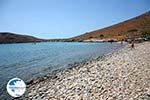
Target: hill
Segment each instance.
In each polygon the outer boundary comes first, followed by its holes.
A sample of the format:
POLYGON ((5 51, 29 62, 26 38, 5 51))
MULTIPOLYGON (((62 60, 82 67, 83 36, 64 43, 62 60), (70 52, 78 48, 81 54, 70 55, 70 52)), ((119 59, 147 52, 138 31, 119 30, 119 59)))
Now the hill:
POLYGON ((25 35, 21 35, 13 33, 7 32, 0 32, 0 43, 21 43, 34 42, 39 42, 43 40, 32 36, 25 35))
POLYGON ((150 12, 146 12, 148 13, 145 13, 141 15, 126 21, 122 22, 119 23, 105 28, 96 30, 91 32, 88 32, 84 34, 74 37, 70 38, 74 41, 79 40, 77 41, 81 40, 94 39, 115 39, 119 40, 135 36, 137 36, 141 35, 143 31, 145 31, 150 30, 150 12))

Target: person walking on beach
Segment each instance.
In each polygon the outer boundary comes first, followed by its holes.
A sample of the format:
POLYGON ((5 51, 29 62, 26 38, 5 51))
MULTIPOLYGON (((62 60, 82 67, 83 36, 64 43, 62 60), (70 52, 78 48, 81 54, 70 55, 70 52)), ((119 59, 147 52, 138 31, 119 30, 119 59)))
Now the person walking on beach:
POLYGON ((134 40, 132 40, 131 45, 131 49, 134 49, 134 40))

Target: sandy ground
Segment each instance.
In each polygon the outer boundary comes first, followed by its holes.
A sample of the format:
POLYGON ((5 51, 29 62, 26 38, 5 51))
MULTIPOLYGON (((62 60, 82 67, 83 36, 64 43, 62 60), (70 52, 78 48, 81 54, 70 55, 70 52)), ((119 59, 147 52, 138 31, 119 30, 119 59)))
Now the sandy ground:
POLYGON ((130 50, 132 49, 128 45, 122 49, 116 52, 109 54, 102 58, 101 59, 97 58, 97 59, 92 61, 88 61, 83 64, 77 66, 60 72, 56 74, 55 78, 47 77, 37 82, 34 82, 28 86, 25 98, 27 99, 38 100, 150 100, 150 46, 150 42, 145 42, 143 43, 135 44, 135 49, 130 50))

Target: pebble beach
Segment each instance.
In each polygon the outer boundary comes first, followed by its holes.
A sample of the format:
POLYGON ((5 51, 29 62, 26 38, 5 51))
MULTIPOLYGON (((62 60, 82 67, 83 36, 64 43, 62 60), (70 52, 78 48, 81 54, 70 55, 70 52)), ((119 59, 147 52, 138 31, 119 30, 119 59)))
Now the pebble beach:
POLYGON ((136 44, 134 49, 130 49, 130 45, 127 45, 123 48, 119 50, 112 53, 110 53, 102 57, 97 57, 99 58, 89 60, 84 62, 72 65, 72 67, 61 71, 56 73, 52 76, 53 75, 48 75, 38 79, 30 81, 27 85, 27 90, 25 94, 24 98, 28 100, 150 100, 150 42, 145 42, 136 44))

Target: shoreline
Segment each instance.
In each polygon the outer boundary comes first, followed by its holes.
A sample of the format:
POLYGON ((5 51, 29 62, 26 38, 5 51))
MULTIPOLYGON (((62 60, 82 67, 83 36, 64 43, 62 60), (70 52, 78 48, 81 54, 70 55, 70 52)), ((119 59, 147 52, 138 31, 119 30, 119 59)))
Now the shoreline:
MULTIPOLYGON (((90 55, 88 52, 87 55, 89 54, 90 56, 83 56, 83 59, 80 58, 80 60, 76 59, 78 60, 75 59, 75 61, 71 60, 70 61, 66 61, 66 64, 58 64, 61 66, 57 66, 52 68, 47 68, 48 66, 45 68, 41 69, 41 71, 37 72, 31 71, 31 73, 33 72, 33 74, 31 74, 30 75, 30 70, 27 74, 25 73, 24 77, 21 77, 25 82, 28 86, 28 84, 37 83, 47 78, 54 78, 56 75, 53 74, 58 73, 62 71, 63 70, 71 69, 71 67, 79 66, 83 66, 84 63, 90 61, 96 60, 98 57, 108 53, 111 52, 118 51, 116 50, 123 48, 121 47, 125 47, 123 46, 125 45, 121 46, 120 43, 112 43, 114 44, 106 43, 97 43, 94 45, 104 45, 104 49, 106 44, 106 51, 103 53, 102 54, 103 50, 101 53, 101 46, 98 50, 98 48, 94 48, 98 51, 95 51, 98 53, 93 53, 93 56, 92 54, 90 55), (108 47, 108 52, 107 50, 108 47), (107 46, 108 45, 110 46, 107 46), (52 72, 54 73, 51 73, 52 72)), ((1 94, 2 94, 0 97, 0 98, 5 99, 9 99, 10 97, 7 92, 6 87, 7 81, 3 82, 4 84, 5 85, 1 85, 1 86, 3 90, 1 90, 1 94)), ((88 44, 92 45, 93 44, 87 43, 86 42, 85 47, 88 44)), ((82 55, 81 53, 81 56, 80 55, 76 57, 80 57, 82 56, 82 55)), ((81 43, 76 43, 79 44, 81 43)), ((92 49, 91 51, 93 52, 92 49)), ((50 58, 49 60, 51 60, 50 58)), ((83 52, 84 54, 84 51, 83 52)), ((90 62, 89 63, 90 65, 90 62)))
MULTIPOLYGON (((48 73, 44 75, 38 76, 33 78, 29 78, 31 79, 25 81, 27 85, 30 85, 35 84, 43 80, 52 78, 53 79, 58 75, 56 74, 65 73, 67 71, 72 70, 74 68, 79 68, 83 66, 89 65, 98 61, 100 61, 104 60, 106 56, 112 55, 114 53, 119 51, 119 50, 124 48, 127 44, 125 43, 123 46, 118 49, 102 55, 100 56, 94 57, 90 57, 80 62, 76 62, 69 64, 64 67, 59 69, 55 69, 49 73, 48 73)), ((83 42, 86 43, 88 42, 83 42)))
POLYGON ((150 75, 150 68, 149 66, 150 64, 148 59, 150 59, 150 42, 145 42, 143 43, 136 44, 136 45, 134 50, 130 50, 129 45, 127 45, 123 48, 118 51, 106 54, 105 56, 90 61, 90 60, 79 65, 77 64, 70 68, 68 68, 57 73, 54 73, 54 76, 44 76, 43 78, 29 82, 27 86, 27 90, 24 98, 31 99, 55 99, 53 100, 61 99, 59 100, 67 99, 67 100, 71 99, 75 99, 79 100, 82 99, 84 100, 91 99, 95 100, 100 99, 121 99, 125 100, 132 99, 145 99, 149 98, 150 99, 147 95, 147 91, 150 87, 150 75))
MULTIPOLYGON (((117 49, 110 52, 102 55, 100 57, 100 55, 96 57, 90 57, 80 62, 76 62, 68 64, 64 67, 59 69, 55 69, 51 71, 51 72, 44 75, 39 76, 32 78, 29 79, 25 81, 27 85, 35 84, 36 83, 41 82, 39 81, 49 78, 47 79, 52 78, 52 79, 57 76, 58 73, 64 73, 65 71, 72 70, 72 69, 77 67, 80 68, 80 67, 88 65, 94 62, 100 61, 104 59, 106 56, 111 55, 116 52, 119 51, 119 50, 124 48, 127 44, 125 41, 123 45, 120 46, 122 47, 117 48, 117 49)), ((119 42, 115 42, 119 44, 121 43, 119 42)), ((83 43, 87 43, 89 42, 85 42, 83 43)), ((95 42, 91 42, 89 43, 93 43, 95 42)), ((101 43, 100 41, 99 43, 101 43)), ((107 43, 109 43, 108 41, 107 43)))
POLYGON ((56 74, 65 73, 67 71, 72 70, 74 68, 79 68, 83 66, 91 64, 93 62, 94 62, 104 59, 106 55, 107 57, 108 54, 112 54, 113 52, 117 52, 115 51, 112 52, 107 54, 105 54, 101 56, 95 57, 91 57, 87 59, 80 62, 75 62, 71 64, 66 65, 66 67, 58 69, 55 69, 49 73, 48 73, 45 75, 35 77, 30 79, 26 81, 26 84, 29 86, 37 83, 43 80, 53 78, 51 79, 56 79, 54 78, 58 75, 56 74))

